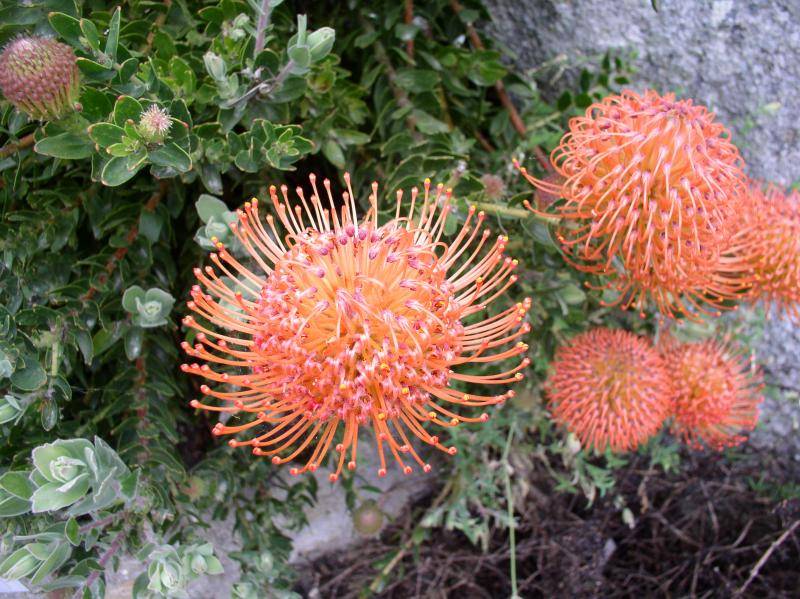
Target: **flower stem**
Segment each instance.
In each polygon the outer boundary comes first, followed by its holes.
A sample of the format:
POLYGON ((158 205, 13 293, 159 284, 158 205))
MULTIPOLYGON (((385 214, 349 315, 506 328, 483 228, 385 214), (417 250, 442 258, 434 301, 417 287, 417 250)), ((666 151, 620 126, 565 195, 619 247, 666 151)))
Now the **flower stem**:
POLYGON ((531 214, 531 212, 527 210, 519 208, 512 208, 495 204, 478 202, 475 203, 476 209, 481 210, 487 213, 496 215, 522 219, 527 219, 531 214))

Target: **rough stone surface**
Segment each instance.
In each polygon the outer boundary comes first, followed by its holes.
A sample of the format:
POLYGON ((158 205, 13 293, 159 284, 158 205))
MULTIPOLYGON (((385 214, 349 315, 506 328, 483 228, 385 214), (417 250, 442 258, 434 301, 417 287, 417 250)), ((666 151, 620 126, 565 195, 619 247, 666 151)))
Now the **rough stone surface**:
MULTIPOLYGON (((800 96, 797 92, 800 81, 800 4, 799 0, 659 0, 659 12, 654 11, 649 0, 485 0, 493 20, 486 31, 514 53, 517 66, 526 71, 548 64, 552 66, 537 72, 545 91, 556 94, 575 85, 576 64, 595 63, 610 49, 626 56, 635 53, 632 88, 639 91, 651 86, 661 92, 673 91, 710 107, 732 131, 733 138, 742 151, 751 176, 787 185, 800 180, 800 96)), ((768 319, 757 353, 768 383, 780 389, 782 398, 767 398, 762 406, 760 424, 750 439, 755 448, 771 449, 800 464, 800 327, 787 320, 775 317, 768 319)))
POLYGON ((762 366, 767 382, 780 390, 782 398, 766 398, 761 408, 760 424, 751 436, 750 441, 757 448, 772 449, 800 464, 800 327, 787 319, 774 317, 767 320, 762 340, 756 349, 758 361, 762 366))
MULTIPOLYGON (((800 112, 800 27, 800 2, 796 0, 659 0, 659 12, 654 11, 649 0, 486 0, 494 22, 488 26, 488 32, 517 54, 517 64, 524 69, 532 69, 561 56, 567 57, 562 63, 568 67, 585 59, 594 60, 608 50, 634 50, 638 56, 634 61, 637 71, 630 86, 636 90, 652 87, 662 92, 673 91, 711 107, 733 132, 733 138, 742 151, 751 176, 787 185, 800 179, 800 129, 797 116, 800 112)), ((555 82, 555 86, 569 86, 570 77, 555 82)))

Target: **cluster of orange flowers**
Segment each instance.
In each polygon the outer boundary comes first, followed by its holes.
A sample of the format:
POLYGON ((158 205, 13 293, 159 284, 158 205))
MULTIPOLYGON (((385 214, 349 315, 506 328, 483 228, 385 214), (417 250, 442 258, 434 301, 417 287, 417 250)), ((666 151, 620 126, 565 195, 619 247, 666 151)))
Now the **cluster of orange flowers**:
MULTIPOLYGON (((468 408, 497 406, 515 394, 505 386, 520 380, 530 360, 522 337, 531 329, 525 319, 532 301, 507 302, 492 315, 486 309, 514 284, 517 261, 505 255, 508 238, 490 234, 482 213, 470 208, 457 234, 446 244, 443 235, 453 204, 450 191, 426 181, 408 197, 398 190, 394 215, 379 223, 379 186, 373 182, 364 217, 357 215, 357 199, 345 172, 346 191, 336 198, 329 182, 310 177, 310 189, 297 188, 293 201, 286 187, 269 189, 273 213, 263 216, 257 199, 245 204, 231 228, 248 260, 240 261, 218 239, 209 266, 197 270, 184 323, 194 333, 181 345, 192 360, 182 370, 204 379, 192 407, 221 414, 214 435, 246 434, 228 442, 279 464, 302 459, 289 473, 314 472, 332 449, 336 455, 330 481, 356 468, 360 428, 371 428, 377 447, 380 477, 387 473, 387 454, 407 473, 432 470, 414 444, 420 441, 451 455, 457 453, 428 429, 488 420, 488 413, 470 416, 468 408), (501 387, 502 392, 486 395, 466 393, 456 387, 462 383, 501 387), (494 374, 479 374, 487 364, 515 358, 513 366, 494 374)), ((542 181, 526 175, 545 195, 566 199, 556 210, 561 219, 558 235, 569 261, 583 271, 605 275, 621 306, 643 310, 651 299, 665 315, 715 313, 733 300, 759 294, 792 311, 798 299, 800 209, 796 198, 746 181, 739 152, 706 108, 648 92, 641 96, 628 92, 599 102, 570 123, 570 130, 551 157, 555 171, 542 181)), ((622 451, 634 448, 656 433, 670 417, 673 431, 693 446, 723 447, 741 441, 740 432, 755 425, 759 380, 727 345, 663 343, 657 350, 649 341, 624 332, 599 329, 580 336, 559 351, 546 386, 554 416, 590 446, 622 451)))
POLYGON ((682 344, 670 337, 655 346, 648 339, 620 330, 597 328, 577 336, 567 345, 559 348, 545 387, 553 418, 578 437, 583 445, 601 451, 607 448, 616 452, 634 449, 657 433, 665 422, 671 419, 671 431, 692 448, 708 447, 718 450, 744 441, 741 431, 752 430, 757 422, 761 383, 760 373, 730 345, 712 340, 682 344))
POLYGON ((568 131, 550 157, 554 172, 544 180, 533 177, 517 164, 522 173, 547 199, 554 197, 565 199, 554 211, 560 218, 558 237, 568 261, 580 270, 604 276, 605 287, 616 292, 616 303, 626 309, 632 307, 643 313, 649 301, 667 316, 683 315, 694 319, 704 313, 715 314, 741 300, 767 299, 795 314, 800 295, 800 202, 797 196, 747 179, 739 151, 730 141, 730 134, 705 107, 648 90, 642 95, 627 91, 591 105, 584 115, 571 119, 568 131))

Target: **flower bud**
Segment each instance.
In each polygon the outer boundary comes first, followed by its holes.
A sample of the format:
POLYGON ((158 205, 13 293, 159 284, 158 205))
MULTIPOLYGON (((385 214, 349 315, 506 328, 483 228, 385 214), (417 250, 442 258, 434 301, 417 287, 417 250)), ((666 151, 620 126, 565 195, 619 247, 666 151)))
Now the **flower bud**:
POLYGON ((8 101, 32 118, 42 120, 51 120, 61 118, 73 110, 79 94, 80 75, 76 63, 76 56, 69 46, 52 39, 31 36, 18 38, 9 43, 0 55, 0 89, 8 101))
POLYGON ((373 500, 366 500, 358 507, 353 514, 353 523, 355 528, 358 533, 364 536, 372 536, 378 534, 383 526, 384 516, 377 503, 373 500))
POLYGON ((307 44, 309 48, 311 60, 313 62, 318 62, 327 56, 330 52, 333 46, 335 39, 335 30, 329 27, 322 27, 309 34, 307 40, 307 44))
POLYGON ((141 115, 137 130, 147 144, 162 144, 166 138, 172 123, 171 117, 166 109, 153 104, 146 110, 141 115))
POLYGON ((69 482, 74 478, 82 471, 86 470, 86 465, 78 459, 72 458, 65 456, 59 456, 50 463, 50 471, 54 479, 63 482, 69 482))

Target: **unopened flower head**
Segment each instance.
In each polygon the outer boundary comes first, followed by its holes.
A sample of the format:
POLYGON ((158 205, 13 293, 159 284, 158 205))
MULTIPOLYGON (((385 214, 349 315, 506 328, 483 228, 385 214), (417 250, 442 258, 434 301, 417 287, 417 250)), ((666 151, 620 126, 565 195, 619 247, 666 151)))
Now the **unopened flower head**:
POLYGON ((10 42, 0 55, 0 89, 7 100, 34 119, 49 120, 60 118, 74 110, 79 93, 80 79, 74 52, 70 47, 53 39, 32 36, 18 38, 10 42))
POLYGON ((718 311, 724 300, 738 296, 743 284, 737 272, 745 266, 725 260, 729 238, 746 191, 741 157, 724 127, 705 108, 687 100, 677 101, 672 94, 662 96, 650 90, 641 95, 627 91, 591 105, 584 115, 570 119, 569 129, 550 157, 555 174, 562 178, 538 179, 521 170, 528 180, 546 195, 565 198, 554 214, 561 218, 558 237, 571 263, 581 270, 607 276, 607 287, 616 292, 617 304, 641 310, 651 301, 666 315, 718 311))
POLYGON ((698 448, 705 446, 718 450, 738 444, 746 438, 740 433, 754 429, 758 419, 758 406, 762 399, 760 391, 762 386, 760 372, 738 351, 729 344, 710 339, 702 342, 681 344, 668 336, 662 343, 661 352, 674 379, 675 398, 672 431, 691 447, 698 448))
POLYGON ((447 428, 466 422, 486 421, 488 414, 466 415, 462 408, 493 406, 514 395, 512 390, 490 395, 466 393, 451 386, 466 383, 503 387, 520 379, 529 359, 524 358, 493 374, 475 374, 489 363, 523 355, 528 347, 518 340, 530 329, 525 320, 530 300, 511 305, 480 321, 478 316, 514 283, 516 261, 504 256, 507 237, 494 237, 483 227, 484 215, 470 208, 460 230, 448 246, 441 240, 451 206, 451 193, 426 181, 421 194, 414 188, 404 209, 404 194, 397 191, 395 215, 382 225, 378 221, 378 184, 373 182, 366 216, 359 220, 348 174, 343 175, 348 189, 337 203, 327 179, 320 186, 312 174, 310 195, 300 187, 292 204, 286 187, 269 189, 275 214, 262 219, 260 203, 254 199, 240 210, 232 231, 252 258, 252 264, 239 263, 219 241, 210 266, 194 271, 200 284, 192 289, 189 307, 197 316, 188 316, 183 323, 197 331, 194 344, 182 344, 188 355, 207 361, 183 365, 184 370, 209 380, 200 389, 209 400, 193 401, 191 405, 232 417, 214 428, 215 435, 249 432, 250 439, 230 440, 230 446, 250 446, 255 455, 269 456, 274 464, 289 462, 308 450, 304 465, 290 470, 292 474, 315 470, 332 446, 338 454, 331 480, 336 480, 344 467, 355 469, 360 426, 373 429, 380 461, 379 475, 385 475, 387 452, 409 474, 414 462, 426 472, 431 469, 415 449, 414 437, 452 455, 457 448, 444 446, 429 424, 447 428), (470 365, 471 374, 456 372, 460 365, 470 365))
POLYGON ((487 172, 486 174, 482 175, 480 180, 484 187, 484 192, 487 198, 491 201, 496 201, 502 199, 506 190, 505 182, 498 176, 487 172))
POLYGON ((172 120, 167 109, 153 104, 143 112, 142 112, 138 126, 138 131, 147 143, 163 143, 167 136, 172 124, 172 120))
POLYGON ((553 418, 578 437, 584 447, 593 447, 600 452, 608 447, 613 451, 620 452, 634 449, 654 435, 660 428, 668 415, 671 401, 670 380, 661 357, 648 340, 625 331, 597 328, 574 337, 568 344, 558 349, 545 388, 553 418))
POLYGON ((748 208, 741 218, 742 227, 735 236, 736 252, 747 261, 752 270, 753 289, 752 294, 754 299, 763 300, 769 305, 800 320, 800 194, 796 191, 786 192, 774 185, 767 185, 751 181, 748 208))

